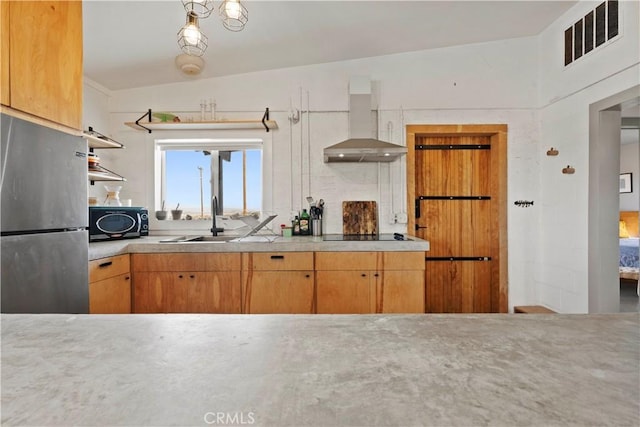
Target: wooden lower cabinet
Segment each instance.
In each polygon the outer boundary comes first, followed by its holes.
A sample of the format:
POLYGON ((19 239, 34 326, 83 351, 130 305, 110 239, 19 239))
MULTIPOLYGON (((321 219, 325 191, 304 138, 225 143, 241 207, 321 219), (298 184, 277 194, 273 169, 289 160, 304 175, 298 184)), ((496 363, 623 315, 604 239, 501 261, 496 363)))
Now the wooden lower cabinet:
POLYGON ((316 277, 317 313, 322 314, 356 314, 375 313, 375 293, 376 285, 379 273, 368 271, 316 271, 316 277))
POLYGON ((183 254, 132 254, 132 260, 134 276, 133 285, 133 307, 135 313, 241 313, 241 276, 240 265, 241 255, 237 253, 185 253, 183 254))
POLYGON ((425 313, 425 297, 424 274, 424 270, 410 270, 408 271, 384 271, 382 280, 379 281, 376 296, 376 313, 425 313))
POLYGON ((120 314, 131 313, 131 276, 130 271, 129 254, 93 260, 89 262, 89 313, 94 314, 120 314))
POLYGON ((132 254, 133 288, 133 313, 190 313, 313 314, 425 313, 424 252, 257 252, 253 253, 184 253, 132 254))
POLYGON ((261 271, 251 274, 245 272, 243 281, 244 295, 244 312, 252 314, 271 314, 275 313, 294 314, 314 314, 314 286, 313 271, 261 271))
POLYGON ((139 313, 240 313, 240 272, 136 272, 134 284, 134 312, 139 313))
POLYGON ((425 313, 424 263, 424 252, 316 252, 316 299, 317 313, 425 313))
POLYGON ((243 271, 242 278, 243 300, 243 313, 256 314, 281 313, 292 314, 310 314, 315 313, 314 298, 313 252, 269 252, 265 253, 243 253, 243 271))
POLYGON ((376 312, 381 313, 424 313, 426 300, 425 277, 425 252, 382 252, 383 276, 378 283, 377 293, 376 312))

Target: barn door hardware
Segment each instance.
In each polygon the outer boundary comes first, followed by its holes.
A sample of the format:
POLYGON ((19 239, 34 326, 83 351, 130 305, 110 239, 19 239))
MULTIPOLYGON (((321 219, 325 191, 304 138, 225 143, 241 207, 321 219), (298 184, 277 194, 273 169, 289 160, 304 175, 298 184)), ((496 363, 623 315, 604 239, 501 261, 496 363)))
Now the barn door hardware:
POLYGON ((418 196, 415 201, 415 219, 420 218, 421 212, 420 205, 420 201, 425 200, 489 200, 492 198, 489 196, 418 196))
POLYGON ((415 148, 417 150, 486 150, 491 149, 491 144, 458 144, 456 145, 416 145, 415 148))
POLYGON ((492 198, 489 196, 420 196, 419 195, 418 200, 489 200, 492 198))

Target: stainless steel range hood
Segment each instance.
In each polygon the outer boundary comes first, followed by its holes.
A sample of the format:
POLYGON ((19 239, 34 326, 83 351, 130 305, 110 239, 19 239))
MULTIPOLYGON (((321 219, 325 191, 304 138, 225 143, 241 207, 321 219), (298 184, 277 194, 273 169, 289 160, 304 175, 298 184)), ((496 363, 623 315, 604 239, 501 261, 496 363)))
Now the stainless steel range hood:
POLYGON ((371 98, 370 81, 356 80, 352 79, 350 85, 350 105, 349 120, 350 138, 324 149, 324 162, 392 162, 407 152, 406 147, 375 139, 371 108, 371 98))

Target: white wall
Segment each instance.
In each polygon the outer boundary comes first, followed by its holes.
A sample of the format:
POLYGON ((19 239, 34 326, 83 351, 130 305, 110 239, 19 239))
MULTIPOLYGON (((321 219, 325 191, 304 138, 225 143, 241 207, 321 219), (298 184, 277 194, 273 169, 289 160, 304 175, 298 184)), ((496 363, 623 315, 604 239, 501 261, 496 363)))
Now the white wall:
POLYGON ((105 152, 104 164, 128 177, 122 193, 153 210, 153 161, 150 151, 155 135, 126 128, 122 122, 135 120, 149 108, 159 111, 173 111, 183 116, 198 115, 200 98, 216 98, 219 115, 229 118, 260 118, 265 107, 269 107, 280 128, 270 133, 267 143, 272 151, 272 196, 267 203, 279 214, 276 223, 288 218, 290 211, 302 208, 306 195, 327 200, 327 232, 340 232, 340 201, 374 199, 380 203, 381 231, 405 231, 405 225, 389 224, 394 212, 407 211, 405 159, 388 165, 368 164, 323 164, 322 148, 348 137, 348 80, 353 75, 368 75, 374 83, 374 96, 380 108, 380 137, 404 145, 404 125, 422 123, 505 123, 509 126, 508 163, 509 306, 541 303, 562 312, 588 312, 589 105, 638 84, 638 2, 621 2, 623 33, 614 43, 598 49, 565 69, 562 60, 564 30, 599 2, 581 2, 545 30, 541 36, 280 70, 115 92, 109 102, 111 136, 125 143, 128 149, 105 152), (287 121, 289 107, 303 109, 302 119, 297 125, 287 121), (523 209, 512 205, 518 199, 535 200, 534 207, 523 209), (560 169, 569 164, 576 168, 575 175, 563 175, 560 169), (546 157, 546 151, 553 146, 560 151, 559 157, 546 157))
MULTIPOLYGON (((538 155, 540 163, 540 187, 541 202, 538 206, 541 221, 535 226, 539 231, 539 265, 535 267, 537 301, 561 312, 589 312, 589 217, 597 214, 590 211, 589 199, 605 195, 589 194, 589 175, 599 171, 590 169, 589 124, 589 106, 600 100, 638 85, 640 46, 638 2, 620 2, 623 34, 617 40, 597 49, 567 67, 563 63, 563 31, 600 2, 581 2, 546 29, 539 37, 540 102, 541 136, 538 155), (568 164, 576 168, 575 175, 563 175, 560 170, 568 164), (553 146, 560 151, 559 157, 546 157, 546 150, 553 146)), ((617 258, 617 248, 602 247, 600 254, 606 264, 612 256, 617 258)), ((606 286, 616 287, 617 283, 607 283, 606 286)))
MULTIPOLYGON (((121 195, 154 210, 159 202, 153 199, 153 139, 161 136, 131 129, 122 123, 136 120, 148 109, 177 112, 182 118, 198 117, 200 98, 216 98, 218 117, 260 119, 266 106, 270 108, 271 118, 277 121, 279 129, 264 135, 272 153, 272 194, 265 207, 278 213, 275 223, 287 222, 291 211, 306 207, 305 196, 326 200, 326 233, 341 233, 341 201, 346 200, 378 200, 381 232, 406 232, 406 224, 392 224, 393 213, 407 211, 406 159, 389 164, 324 164, 321 149, 348 137, 348 84, 350 76, 365 75, 372 79, 374 98, 380 110, 378 121, 380 138, 405 145, 404 128, 408 124, 465 123, 506 123, 508 127, 509 243, 510 305, 531 303, 536 297, 533 278, 536 261, 537 210, 514 207, 513 201, 521 199, 538 200, 539 122, 537 107, 538 90, 536 60, 537 39, 533 38, 517 39, 264 72, 114 92, 110 100, 111 136, 125 144, 127 150, 113 150, 104 154, 103 164, 128 178, 121 195), (290 107, 302 110, 301 121, 293 125, 287 118, 290 107)), ((152 221, 152 231, 162 229, 160 222, 152 221)))
MULTIPOLYGON (((110 91, 102 86, 84 77, 83 82, 83 130, 88 130, 90 126, 96 131, 106 135, 110 134, 109 103, 110 91)), ((96 183, 88 186, 88 196, 94 196, 100 198, 97 200, 104 200, 105 193, 102 183, 96 183)), ((104 156, 109 157, 108 150, 94 150, 95 154, 102 160, 104 156)))
POLYGON ((622 131, 621 138, 625 143, 621 144, 620 157, 620 173, 632 173, 632 193, 623 193, 619 195, 620 201, 620 211, 625 211, 640 210, 640 130, 634 129, 627 129, 622 131))
POLYGON ((87 131, 89 127, 93 127, 95 131, 106 134, 110 131, 109 110, 109 101, 110 91, 98 84, 84 77, 83 82, 83 129, 87 131))

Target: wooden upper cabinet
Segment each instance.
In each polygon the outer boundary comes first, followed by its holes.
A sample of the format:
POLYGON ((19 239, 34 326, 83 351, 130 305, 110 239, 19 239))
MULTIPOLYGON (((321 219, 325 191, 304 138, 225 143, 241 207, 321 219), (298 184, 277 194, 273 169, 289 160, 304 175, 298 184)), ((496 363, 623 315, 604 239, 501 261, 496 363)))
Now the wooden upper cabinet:
POLYGON ((9 106, 10 104, 10 90, 9 67, 9 38, 10 34, 9 29, 10 9, 10 5, 8 1, 0 1, 0 54, 0 103, 9 106))
MULTIPOLYGON (((9 7, 9 68, 8 75, 10 91, 10 106, 14 109, 76 129, 82 129, 83 55, 82 1, 3 1, 3 12, 9 7)), ((3 67, 5 62, 5 28, 3 15, 3 67)), ((3 68, 2 81, 3 89, 5 84, 5 72, 3 68)), ((1 101, 5 102, 4 89, 1 101)))

